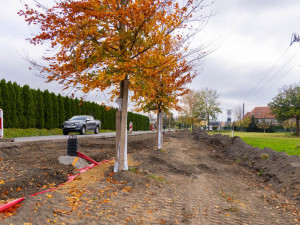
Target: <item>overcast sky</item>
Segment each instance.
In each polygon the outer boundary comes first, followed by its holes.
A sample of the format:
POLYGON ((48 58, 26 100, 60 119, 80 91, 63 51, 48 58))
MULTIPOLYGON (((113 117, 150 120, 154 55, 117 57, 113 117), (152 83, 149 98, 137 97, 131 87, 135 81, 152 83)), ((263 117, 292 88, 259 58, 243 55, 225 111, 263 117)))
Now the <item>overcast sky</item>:
MULTIPOLYGON (((210 8, 214 13, 204 30, 193 40, 199 43, 214 43, 218 48, 205 59, 203 72, 188 86, 193 89, 199 90, 206 87, 216 89, 220 96, 221 107, 223 111, 219 116, 219 120, 225 121, 227 117, 226 110, 234 108, 245 103, 245 112, 250 111, 256 106, 266 106, 278 92, 282 86, 300 82, 300 45, 296 42, 289 48, 292 33, 300 32, 300 0, 217 0, 210 8)), ((50 92, 60 93, 62 88, 56 83, 48 83, 32 74, 28 69, 29 65, 23 58, 26 53, 35 58, 41 57, 43 48, 32 48, 25 39, 29 37, 32 32, 23 19, 17 15, 17 11, 23 7, 19 0, 0 0, 1 5, 0 12, 0 79, 4 78, 22 85, 28 84, 31 88, 49 89, 50 92)), ((87 100, 108 103, 105 98, 110 98, 107 94, 101 93, 97 95, 91 94, 87 100)))

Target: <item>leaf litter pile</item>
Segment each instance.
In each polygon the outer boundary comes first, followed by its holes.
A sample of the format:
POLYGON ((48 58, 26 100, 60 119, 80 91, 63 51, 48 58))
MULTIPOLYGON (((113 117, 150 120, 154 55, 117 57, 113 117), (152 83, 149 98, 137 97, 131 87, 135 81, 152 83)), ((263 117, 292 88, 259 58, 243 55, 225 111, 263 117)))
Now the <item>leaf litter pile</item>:
MULTIPOLYGON (((114 161, 102 164, 82 174, 73 181, 50 192, 25 199, 21 206, 3 214, 1 223, 8 224, 140 224, 299 224, 299 203, 294 195, 289 195, 278 192, 269 185, 255 172, 223 157, 214 145, 209 145, 203 141, 193 139, 190 132, 173 132, 164 134, 164 147, 162 151, 155 150, 156 134, 151 134, 136 136, 129 136, 128 148, 129 154, 129 170, 118 173, 113 173, 113 167, 114 161)), ((65 167, 58 164, 58 156, 65 155, 65 142, 54 143, 25 144, 8 149, 2 147, 0 151, 6 152, 15 150, 20 162, 9 166, 16 172, 3 175, 6 158, 1 161, 1 189, 5 185, 24 195, 31 193, 30 189, 30 179, 23 178, 21 183, 14 186, 9 186, 9 181, 13 176, 18 181, 24 174, 18 165, 27 168, 21 164, 26 162, 25 154, 21 157, 22 149, 26 152, 33 151, 28 157, 36 158, 36 163, 28 164, 28 171, 32 170, 43 179, 48 182, 39 186, 47 185, 47 188, 64 180, 63 176, 75 170, 71 167, 65 167), (62 175, 56 180, 50 176, 45 179, 45 171, 62 175), (47 164, 47 157, 51 163, 47 164), (21 185, 19 191, 15 190, 21 185)), ((80 146, 79 150, 97 161, 101 161, 113 157, 115 138, 95 139, 80 139, 80 146)), ((7 198, 15 198, 16 196, 8 194, 13 191, 6 190, 3 196, 7 198)))

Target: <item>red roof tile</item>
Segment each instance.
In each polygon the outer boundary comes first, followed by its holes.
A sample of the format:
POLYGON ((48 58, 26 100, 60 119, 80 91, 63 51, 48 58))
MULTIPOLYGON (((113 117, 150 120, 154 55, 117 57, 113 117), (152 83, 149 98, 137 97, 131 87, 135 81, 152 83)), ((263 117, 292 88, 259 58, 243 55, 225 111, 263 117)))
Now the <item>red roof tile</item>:
POLYGON ((270 108, 268 107, 256 107, 251 111, 251 115, 253 114, 255 119, 275 119, 275 115, 271 114, 270 108))

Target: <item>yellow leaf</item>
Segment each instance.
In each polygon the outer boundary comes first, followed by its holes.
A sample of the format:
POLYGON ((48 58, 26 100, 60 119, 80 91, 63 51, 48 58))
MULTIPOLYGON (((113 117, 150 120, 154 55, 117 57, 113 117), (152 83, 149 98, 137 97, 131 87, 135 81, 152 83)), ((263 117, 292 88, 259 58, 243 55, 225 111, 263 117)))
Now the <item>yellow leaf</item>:
POLYGON ((2 180, 1 179, 0 184, 3 184, 5 182, 2 180))
POLYGON ((53 198, 54 197, 50 194, 45 193, 47 194, 45 195, 49 198, 53 198))

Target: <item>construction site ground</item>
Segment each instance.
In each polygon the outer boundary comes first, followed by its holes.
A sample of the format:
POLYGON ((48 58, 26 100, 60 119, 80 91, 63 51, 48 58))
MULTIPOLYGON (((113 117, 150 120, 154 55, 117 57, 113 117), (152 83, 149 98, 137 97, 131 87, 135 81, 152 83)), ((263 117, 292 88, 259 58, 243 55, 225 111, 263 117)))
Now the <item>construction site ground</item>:
MULTIPOLYGON (((157 150, 156 145, 157 141, 156 134, 147 134, 128 137, 128 152, 129 170, 116 173, 113 172, 114 160, 101 164, 80 175, 73 181, 67 184, 58 186, 68 180, 68 175, 76 173, 74 166, 66 166, 59 164, 58 157, 66 154, 67 145, 66 141, 46 141, 22 143, 6 143, 0 146, 0 204, 21 197, 25 197, 24 201, 15 207, 0 213, 0 224, 14 225, 47 224, 90 224, 187 224, 203 225, 214 224, 258 224, 262 225, 273 224, 300 224, 299 207, 299 195, 297 183, 289 183, 291 191, 278 191, 276 184, 270 185, 260 173, 224 155, 217 145, 193 137, 190 131, 168 132, 164 135, 164 145, 162 150, 157 150), (31 194, 57 186, 54 191, 49 192, 32 197, 27 197, 31 194)), ((115 148, 115 138, 90 138, 79 139, 79 151, 98 161, 110 159, 114 156, 115 148)))

